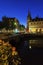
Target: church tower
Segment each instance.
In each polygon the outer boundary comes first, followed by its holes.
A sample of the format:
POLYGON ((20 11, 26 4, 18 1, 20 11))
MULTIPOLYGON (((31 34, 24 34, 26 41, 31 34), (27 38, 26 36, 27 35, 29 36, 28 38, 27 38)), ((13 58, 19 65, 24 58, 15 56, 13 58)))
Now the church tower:
POLYGON ((27 30, 29 30, 29 22, 31 22, 31 18, 32 20, 30 11, 28 11, 27 22, 27 30))

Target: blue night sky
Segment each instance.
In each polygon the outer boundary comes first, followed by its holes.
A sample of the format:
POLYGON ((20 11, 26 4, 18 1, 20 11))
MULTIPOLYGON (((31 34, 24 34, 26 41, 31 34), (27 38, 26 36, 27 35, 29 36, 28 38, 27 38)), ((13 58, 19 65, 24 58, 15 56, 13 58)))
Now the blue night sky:
POLYGON ((37 17, 35 16, 43 17, 43 0, 0 0, 0 21, 2 18, 2 16, 15 17, 19 20, 20 24, 22 24, 26 26, 27 21, 28 9, 30 10, 32 18, 37 17))

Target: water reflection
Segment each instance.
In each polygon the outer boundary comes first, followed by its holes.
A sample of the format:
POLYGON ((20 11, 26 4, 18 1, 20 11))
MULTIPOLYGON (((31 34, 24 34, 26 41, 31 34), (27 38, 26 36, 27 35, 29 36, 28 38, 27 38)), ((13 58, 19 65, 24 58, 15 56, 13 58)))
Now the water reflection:
POLYGON ((36 39, 32 40, 29 40, 29 45, 33 46, 42 47, 43 47, 43 39, 39 39, 35 40, 36 39))
MULTIPOLYGON (((42 56, 43 56, 43 49, 41 49, 40 47, 43 47, 43 39, 37 39, 37 40, 35 39, 33 40, 32 39, 30 40, 28 39, 28 40, 23 40, 23 41, 20 40, 19 42, 17 42, 14 40, 9 41, 11 45, 16 47, 21 59, 21 65, 29 65, 30 64, 31 65, 31 63, 35 65, 34 62, 37 63, 38 60, 40 60, 41 57, 43 59, 42 56), (34 49, 33 47, 35 47, 34 49), (40 48, 39 50, 38 48, 40 48), (38 60, 35 59, 38 59, 38 60), (37 47, 39 47, 37 48, 37 47), (36 56, 38 56, 36 57, 36 56)), ((5 43, 7 42, 5 41, 5 43)), ((0 42, 2 42, 0 41, 0 42)), ((4 42, 3 42, 4 43, 4 42)), ((38 63, 39 63, 39 62, 38 63)), ((37 64, 36 65, 37 65, 37 64)))
POLYGON ((29 46, 29 50, 30 49, 33 47, 29 46))

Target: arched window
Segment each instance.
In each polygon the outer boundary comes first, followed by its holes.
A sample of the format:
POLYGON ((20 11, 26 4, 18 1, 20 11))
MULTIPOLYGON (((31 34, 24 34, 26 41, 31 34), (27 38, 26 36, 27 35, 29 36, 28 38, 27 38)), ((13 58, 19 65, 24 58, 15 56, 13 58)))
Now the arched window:
POLYGON ((38 32, 38 29, 36 29, 36 32, 38 32))
POLYGON ((40 31, 41 33, 41 28, 40 31))

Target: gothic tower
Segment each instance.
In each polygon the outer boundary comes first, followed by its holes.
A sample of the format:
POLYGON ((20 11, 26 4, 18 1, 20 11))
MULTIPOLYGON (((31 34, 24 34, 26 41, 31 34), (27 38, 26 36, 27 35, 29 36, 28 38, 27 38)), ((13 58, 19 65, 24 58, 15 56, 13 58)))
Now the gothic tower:
POLYGON ((29 22, 31 22, 31 18, 32 20, 30 11, 28 11, 27 22, 27 30, 29 30, 29 22))

